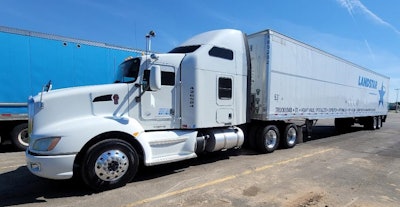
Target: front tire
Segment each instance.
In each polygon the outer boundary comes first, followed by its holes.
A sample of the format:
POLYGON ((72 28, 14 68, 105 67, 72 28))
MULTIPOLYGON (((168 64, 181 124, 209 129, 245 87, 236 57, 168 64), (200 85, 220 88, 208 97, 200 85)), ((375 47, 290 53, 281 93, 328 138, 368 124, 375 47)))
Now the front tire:
POLYGON ((97 191, 103 191, 123 186, 132 180, 136 173, 139 165, 139 157, 135 149, 128 143, 122 140, 116 139, 107 139, 95 144, 88 149, 85 154, 82 161, 80 173, 81 177, 86 185, 97 191))

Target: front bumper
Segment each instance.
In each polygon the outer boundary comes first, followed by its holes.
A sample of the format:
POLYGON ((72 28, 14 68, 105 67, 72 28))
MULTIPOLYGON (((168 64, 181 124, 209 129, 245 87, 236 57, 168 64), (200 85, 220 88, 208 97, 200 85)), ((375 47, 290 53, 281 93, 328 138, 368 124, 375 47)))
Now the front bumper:
POLYGON ((76 154, 66 155, 50 155, 52 156, 35 155, 31 154, 27 149, 26 156, 27 166, 31 173, 40 177, 51 179, 55 179, 59 180, 72 178, 73 174, 73 166, 76 154))

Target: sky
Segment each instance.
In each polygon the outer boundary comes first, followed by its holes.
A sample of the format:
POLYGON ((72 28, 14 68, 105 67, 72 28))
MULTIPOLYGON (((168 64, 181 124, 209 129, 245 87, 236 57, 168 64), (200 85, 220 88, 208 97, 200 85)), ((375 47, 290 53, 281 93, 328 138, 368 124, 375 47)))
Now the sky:
POLYGON ((167 52, 194 35, 210 30, 230 28, 237 29, 249 34, 268 29, 272 29, 298 40, 355 63, 361 66, 390 77, 389 102, 396 102, 396 89, 400 89, 400 1, 396 0, 249 0, 155 0, 148 1, 124 0, 0 0, 0 26, 4 26, 67 37, 106 43, 121 46, 144 50, 146 49, 146 36, 152 29, 156 34, 151 43, 151 50, 158 52, 167 52))

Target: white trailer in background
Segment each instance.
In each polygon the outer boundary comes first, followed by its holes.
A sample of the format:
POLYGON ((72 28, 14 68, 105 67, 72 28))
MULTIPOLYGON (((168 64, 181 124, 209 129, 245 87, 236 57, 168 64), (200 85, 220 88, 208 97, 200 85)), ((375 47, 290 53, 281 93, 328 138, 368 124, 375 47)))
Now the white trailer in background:
POLYGON ((304 120, 309 135, 315 119, 335 118, 335 125, 343 130, 358 122, 370 129, 379 129, 386 118, 388 78, 275 32, 268 30, 248 36, 237 30, 227 29, 207 32, 193 37, 168 53, 148 55, 127 60, 121 64, 113 84, 55 90, 46 90, 29 100, 30 145, 26 153, 28 169, 35 175, 53 179, 67 179, 77 175, 92 189, 103 190, 124 185, 134 177, 140 162, 147 166, 168 163, 196 157, 200 153, 239 148, 246 142, 252 147, 262 152, 273 152, 277 147, 290 148, 295 146, 301 132, 292 120, 304 120))

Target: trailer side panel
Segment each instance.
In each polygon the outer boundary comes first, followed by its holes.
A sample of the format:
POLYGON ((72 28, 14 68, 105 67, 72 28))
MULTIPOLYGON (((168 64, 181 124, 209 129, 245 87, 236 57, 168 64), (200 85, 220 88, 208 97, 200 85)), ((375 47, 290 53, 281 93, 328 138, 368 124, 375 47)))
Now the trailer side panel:
POLYGON ((300 42, 275 32, 269 30, 249 36, 250 47, 252 47, 252 92, 255 102, 252 118, 260 120, 315 119, 334 118, 375 116, 387 114, 389 78, 379 74, 300 42))

